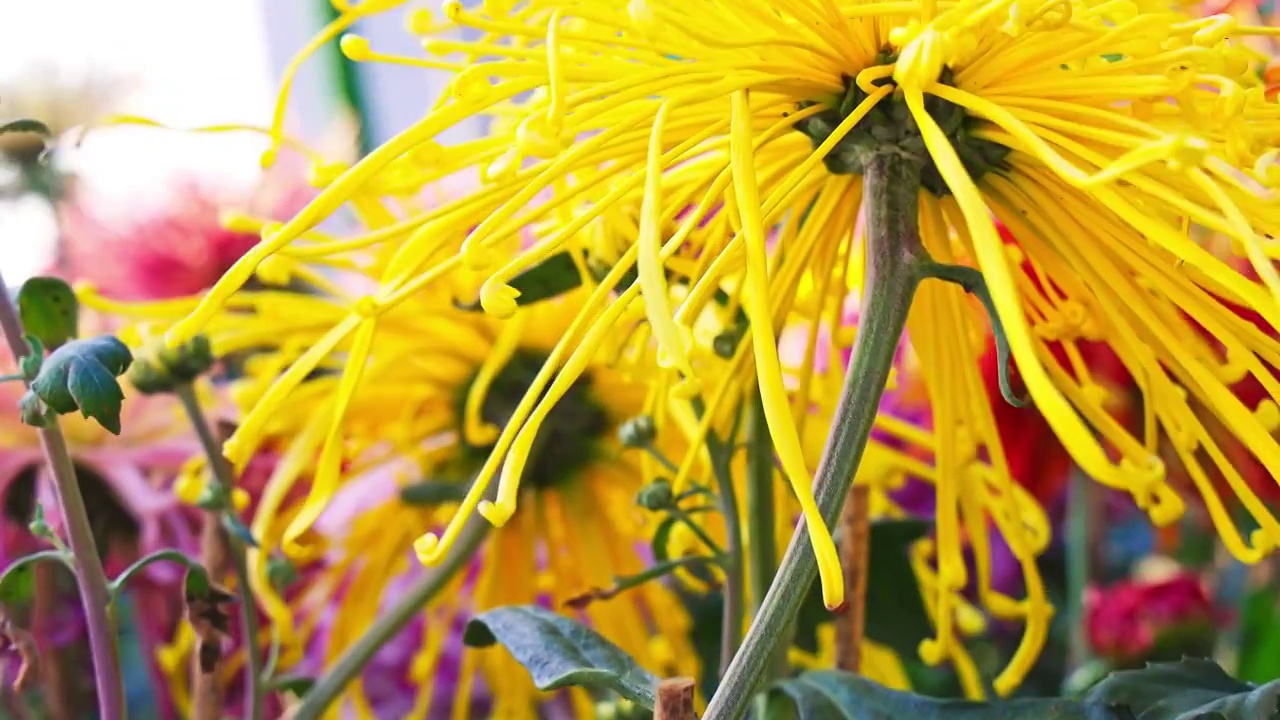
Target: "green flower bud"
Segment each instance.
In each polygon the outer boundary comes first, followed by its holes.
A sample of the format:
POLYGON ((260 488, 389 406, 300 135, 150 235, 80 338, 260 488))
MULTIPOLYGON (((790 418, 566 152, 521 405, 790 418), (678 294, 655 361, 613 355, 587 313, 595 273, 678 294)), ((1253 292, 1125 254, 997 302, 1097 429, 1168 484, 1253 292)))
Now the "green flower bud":
POLYGON ((176 387, 190 383, 209 370, 216 361, 208 338, 202 334, 197 336, 175 348, 164 348, 150 358, 138 359, 129 375, 130 382, 141 393, 150 395, 173 392, 176 387))
POLYGON ((735 327, 726 330, 716 335, 712 342, 712 347, 717 356, 726 359, 732 359, 742 338, 742 329, 735 327))
POLYGON ((656 438, 656 428, 653 418, 647 415, 639 415, 624 422, 619 429, 618 434, 620 440, 626 447, 641 448, 649 446, 656 438))
POLYGON ((655 511, 666 509, 672 507, 674 500, 674 493, 670 482, 664 479, 657 479, 642 487, 637 494, 636 501, 639 506, 648 510, 655 511))
POLYGON ((195 503, 196 506, 202 509, 215 512, 221 512, 229 507, 229 499, 220 484, 213 482, 205 483, 205 485, 195 503))
POLYGON ((299 580, 297 569, 290 560, 279 554, 273 554, 269 559, 267 565, 267 575, 272 586, 278 591, 283 591, 299 580))

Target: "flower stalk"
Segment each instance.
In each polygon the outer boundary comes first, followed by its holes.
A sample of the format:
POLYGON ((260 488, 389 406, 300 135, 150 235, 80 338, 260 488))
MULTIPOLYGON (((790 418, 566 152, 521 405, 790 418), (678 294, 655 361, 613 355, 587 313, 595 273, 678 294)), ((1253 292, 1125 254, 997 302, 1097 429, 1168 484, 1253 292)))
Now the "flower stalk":
MULTIPOLYGON (((867 156, 863 178, 863 199, 866 224, 866 264, 861 321, 834 420, 815 477, 814 492, 821 515, 830 526, 837 522, 867 443, 921 273, 929 259, 920 242, 918 226, 919 163, 891 148, 867 156)), ((797 528, 759 611, 707 708, 703 720, 736 720, 744 716, 752 697, 763 680, 769 664, 817 574, 817 564, 809 545, 809 529, 802 522, 797 528)))
POLYGON ((1069 638, 1069 667, 1071 671, 1081 668, 1089 659, 1090 655, 1084 606, 1084 597, 1089 584, 1091 547, 1089 515, 1092 511, 1090 480, 1078 468, 1073 470, 1068 491, 1068 501, 1066 531, 1067 563, 1067 587, 1066 610, 1068 626, 1071 630, 1069 638))
POLYGON ((747 435, 746 482, 748 537, 750 550, 748 559, 753 613, 758 612, 776 569, 773 484, 774 478, 774 451, 758 389, 752 392, 747 408, 746 431, 747 435))
MULTIPOLYGON (((59 506, 65 520, 69 544, 88 631, 100 720, 124 720, 126 711, 123 681, 119 667, 107 580, 100 555, 94 539, 73 463, 56 415, 51 411, 46 411, 46 422, 38 430, 43 451, 52 471, 59 506)), ((18 312, 0 276, 0 326, 15 361, 19 361, 30 352, 18 312)))
POLYGON ((383 646, 396 636, 449 582, 459 571, 465 568, 483 542, 492 526, 478 514, 468 519, 454 544, 439 565, 429 568, 419 580, 349 648, 339 657, 335 665, 327 669, 290 716, 290 720, 320 720, 345 689, 363 670, 383 646))
POLYGON ((723 593, 724 600, 719 670, 721 674, 725 672, 740 643, 745 614, 745 585, 744 581, 745 555, 739 504, 730 466, 733 452, 732 436, 727 443, 708 437, 708 447, 712 458, 714 474, 716 478, 720 508, 725 521, 727 546, 722 556, 721 564, 725 574, 723 593))
MULTIPOLYGON (((264 679, 262 675, 262 658, 258 646, 257 604, 252 596, 244 544, 239 538, 224 534, 236 580, 240 620, 246 657, 245 670, 245 705, 243 717, 249 720, 262 720, 264 709, 264 679)), ((231 468, 219 449, 219 445, 202 411, 193 386, 188 382, 175 387, 174 391, 195 430, 208 460, 211 474, 220 487, 222 497, 230 504, 234 487, 231 468)), ((235 511, 228 505, 226 512, 235 511)))

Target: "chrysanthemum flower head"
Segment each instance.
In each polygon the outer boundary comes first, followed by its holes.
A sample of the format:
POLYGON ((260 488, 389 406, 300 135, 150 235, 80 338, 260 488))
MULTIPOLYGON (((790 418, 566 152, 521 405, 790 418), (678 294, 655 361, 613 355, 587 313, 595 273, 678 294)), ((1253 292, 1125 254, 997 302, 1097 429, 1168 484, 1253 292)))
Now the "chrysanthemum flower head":
MULTIPOLYGON (((1086 474, 1126 492, 1161 525, 1174 521, 1184 508, 1155 451, 1160 435, 1220 466, 1221 452, 1190 411, 1189 399, 1200 401, 1270 467, 1280 470, 1280 447, 1272 436, 1280 347, 1263 332, 1222 311, 1218 298, 1256 309, 1268 326, 1280 327, 1280 277, 1271 263, 1280 214, 1275 195, 1280 179, 1280 107, 1267 97, 1252 53, 1235 39, 1277 33, 1223 16, 1193 18, 1159 4, 1106 0, 911 2, 808 0, 784 3, 552 2, 445 4, 444 24, 416 14, 411 24, 431 58, 401 58, 351 40, 343 46, 355 59, 454 68, 449 92, 425 117, 341 175, 289 223, 272 228, 170 335, 180 341, 206 324, 255 271, 304 255, 337 263, 353 247, 388 247, 375 293, 334 310, 315 356, 360 333, 376 317, 461 266, 489 276, 478 294, 486 310, 501 316, 517 310, 521 273, 557 258, 574 263, 584 283, 613 287, 633 272, 638 281, 584 303, 578 327, 603 334, 640 295, 672 407, 692 407, 714 378, 756 372, 777 451, 812 532, 828 604, 841 602, 838 561, 809 490, 809 472, 782 380, 774 337, 803 283, 826 289, 805 312, 828 318, 857 279, 846 271, 862 251, 856 227, 865 168, 890 156, 900 168, 891 183, 915 185, 921 244, 936 262, 969 264, 980 270, 1029 395, 1086 474), (1085 367, 1057 362, 1049 344, 1108 342, 1143 388, 1144 430, 1132 436, 1112 420, 1085 367), (477 192, 422 213, 398 216, 379 204, 463 171, 482 176, 477 192), (345 242, 317 242, 311 228, 346 202, 386 212, 376 230, 345 242), (1256 283, 1189 238, 1191 226, 1203 226, 1232 238, 1262 279, 1256 283), (709 310, 729 328, 746 317, 727 361, 694 332, 709 310), (438 140, 443 131, 478 114, 495 117, 489 137, 450 145, 438 140), (1246 374, 1258 379, 1273 398, 1257 408, 1244 407, 1224 389, 1246 374), (1218 338, 1220 349, 1195 338, 1192 321, 1218 338), (480 31, 476 41, 453 40, 457 27, 480 31), (1002 242, 995 218, 1013 230, 1017 243, 1002 242), (511 245, 524 236, 533 239, 512 258, 511 245)), ((960 525, 997 524, 1026 568, 1046 539, 1025 524, 976 367, 987 321, 955 285, 924 282, 908 325, 930 393, 937 439, 939 584, 954 591, 970 581, 961 558, 960 525)), ((1246 539, 1218 512, 1224 542, 1240 558, 1254 561, 1280 544, 1280 525, 1242 483, 1230 483, 1261 529, 1246 539)), ((1029 666, 1048 626, 1044 597, 1005 603, 991 597, 998 614, 1029 618, 1027 642, 995 686, 1007 693, 1029 666)), ((485 513, 499 523, 515 512, 512 484, 485 513)), ((938 642, 925 648, 928 659, 944 658, 951 613, 941 612, 938 642)), ((986 593, 989 573, 979 565, 977 584, 986 593)))
MULTIPOLYGON (((521 498, 518 511, 483 542, 468 572, 459 573, 425 609, 426 624, 413 627, 412 653, 396 671, 417 688, 412 716, 469 715, 478 687, 503 687, 494 697, 501 711, 529 718, 543 698, 503 654, 461 649, 456 633, 459 618, 493 607, 542 601, 562 610, 577 596, 611 587, 615 578, 640 573, 646 562, 636 550, 651 538, 654 523, 636 503, 636 492, 653 473, 651 457, 620 446, 617 429, 625 420, 652 410, 647 387, 588 355, 565 385, 548 359, 571 326, 583 293, 534 304, 506 321, 458 307, 452 292, 420 293, 381 316, 376 329, 339 346, 271 412, 251 411, 245 416, 227 452, 235 463, 267 446, 285 450, 256 510, 252 528, 263 549, 251 554, 256 589, 277 627, 287 629, 283 656, 292 665, 303 644, 321 648, 325 662, 337 658, 423 572, 413 555, 458 541, 455 518, 469 514, 489 493, 474 477, 514 472, 521 498), (265 581, 265 555, 278 547, 310 574, 313 591, 286 600, 265 581), (457 678, 453 688, 432 680, 441 669, 457 678), (310 477, 307 496, 290 498, 290 490, 310 477), (503 441, 522 453, 515 460, 503 441)), ((247 408, 259 408, 282 367, 292 364, 343 307, 335 298, 258 291, 238 296, 248 305, 209 327, 219 353, 255 349, 237 393, 247 408), (293 316, 289 334, 280 334, 279 303, 286 301, 293 316)), ((586 606, 580 616, 648 665, 678 674, 693 674, 696 655, 686 646, 687 620, 676 595, 659 581, 586 606)), ((380 692, 368 681, 348 698, 368 714, 380 692)), ((586 717, 593 707, 575 694, 572 707, 586 717)))

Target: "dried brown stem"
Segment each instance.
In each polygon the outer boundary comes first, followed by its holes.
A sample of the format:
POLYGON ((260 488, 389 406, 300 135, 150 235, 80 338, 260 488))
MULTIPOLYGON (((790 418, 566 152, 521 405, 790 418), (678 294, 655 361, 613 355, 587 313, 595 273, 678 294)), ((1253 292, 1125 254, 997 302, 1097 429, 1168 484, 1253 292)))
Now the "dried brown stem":
POLYGON ((694 711, 694 703, 695 681, 689 678, 663 679, 658 685, 654 720, 697 720, 694 711))
MULTIPOLYGON (((203 636, 198 642, 191 661, 192 693, 192 720, 217 720, 222 717, 224 703, 219 672, 206 670, 210 657, 216 657, 214 665, 221 655, 217 639, 206 640, 203 636)), ((201 561, 216 581, 221 581, 227 575, 229 554, 219 512, 205 511, 203 521, 201 541, 201 561)))
POLYGON ((24 692, 36 679, 39 666, 39 654, 34 636, 28 631, 20 627, 8 618, 0 615, 0 634, 8 645, 6 649, 18 652, 21 662, 16 675, 12 682, 12 690, 18 693, 24 692))
POLYGON ((851 491, 842 513, 841 554, 847 605, 836 618, 836 657, 837 669, 853 673, 860 672, 861 651, 865 630, 865 607, 870 538, 869 497, 869 486, 856 484, 851 491))

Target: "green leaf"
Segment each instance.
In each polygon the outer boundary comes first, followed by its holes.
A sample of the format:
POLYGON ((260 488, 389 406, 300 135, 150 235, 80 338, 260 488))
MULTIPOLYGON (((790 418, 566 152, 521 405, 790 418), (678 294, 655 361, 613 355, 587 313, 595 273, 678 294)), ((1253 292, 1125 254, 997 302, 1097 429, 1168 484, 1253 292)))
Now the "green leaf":
MULTIPOLYGON (((914 657, 920 643, 931 636, 932 628, 915 573, 911 570, 908 553, 911 545, 929 532, 930 524, 926 520, 914 519, 878 520, 871 524, 868 575, 868 587, 875 590, 867 593, 865 609, 865 626, 868 639, 885 646, 904 657, 914 657)), ((825 608, 819 587, 815 582, 803 603, 797 623, 797 642, 803 649, 816 650, 816 626, 832 619, 833 615, 825 608)))
POLYGON ((0 124, 0 134, 13 133, 33 133, 48 137, 52 135, 50 129, 43 123, 39 121, 31 119, 19 119, 8 123, 0 124))
POLYGON ((640 666, 622 650, 592 630, 571 619, 538 606, 527 605, 502 607, 479 614, 468 623, 464 632, 464 643, 471 647, 488 647, 499 642, 529 671, 536 686, 545 691, 574 686, 613 690, 623 697, 653 710, 658 678, 640 666))
POLYGON ((1058 698, 1019 699, 986 703, 949 699, 937 699, 889 689, 863 677, 837 671, 813 671, 775 684, 767 691, 770 695, 768 720, 795 718, 799 720, 1125 720, 1124 716, 1101 704, 1058 698))
POLYGON ((73 340, 53 351, 44 362, 29 391, 37 396, 50 408, 62 415, 79 409, 84 417, 92 417, 113 434, 120 433, 120 415, 123 393, 116 378, 129 368, 133 357, 125 345, 113 336, 101 336, 90 339, 73 340))
POLYGON ((194 572, 204 577, 204 583, 208 583, 207 571, 197 562, 175 549, 167 549, 154 552, 140 558, 131 564, 109 583, 110 600, 114 603, 133 577, 150 565, 159 562, 171 562, 187 569, 188 573, 187 584, 190 591, 191 575, 194 572))
POLYGON ((55 348, 78 336, 79 305, 73 290, 64 280, 51 277, 33 277, 23 284, 17 296, 19 311, 24 331, 40 340, 46 347, 55 348))
POLYGON ((60 550, 44 550, 21 557, 12 562, 0 576, 0 605, 10 606, 30 600, 32 596, 33 586, 32 572, 36 563, 47 561, 57 562, 74 572, 74 568, 66 553, 60 550))
MULTIPOLYGON (((578 267, 569 251, 561 251, 520 273, 511 279, 508 284, 521 294, 514 300, 518 306, 525 306, 562 295, 581 286, 583 281, 578 267)), ((462 309, 471 310, 482 309, 479 302, 459 304, 462 309)))
POLYGON ((1280 680, 1257 686, 1234 679, 1213 661, 1187 658, 1180 662, 1151 664, 1144 669, 1119 672, 1113 674, 1094 688, 1086 698, 1091 701, 1125 709, 1137 720, 1275 720, 1280 717, 1280 680))

